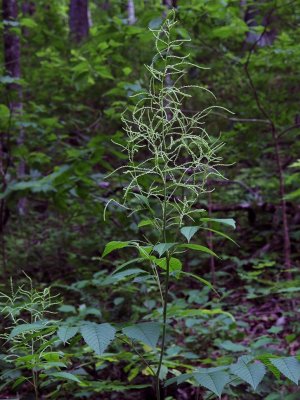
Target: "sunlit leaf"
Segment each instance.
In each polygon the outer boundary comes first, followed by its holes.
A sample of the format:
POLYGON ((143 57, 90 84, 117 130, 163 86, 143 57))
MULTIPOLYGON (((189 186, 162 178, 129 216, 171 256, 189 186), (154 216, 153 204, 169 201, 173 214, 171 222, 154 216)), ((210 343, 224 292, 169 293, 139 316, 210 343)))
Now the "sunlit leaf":
POLYGON ((127 247, 128 247, 130 242, 126 241, 111 241, 106 245, 102 255, 102 257, 108 256, 107 255, 116 250, 121 249, 127 247))
MULTIPOLYGON (((176 271, 180 271, 182 268, 182 264, 180 260, 176 258, 172 257, 171 257, 169 261, 169 266, 170 272, 176 271)), ((165 270, 167 269, 167 261, 166 257, 164 258, 162 258, 154 260, 153 262, 161 268, 165 270)))

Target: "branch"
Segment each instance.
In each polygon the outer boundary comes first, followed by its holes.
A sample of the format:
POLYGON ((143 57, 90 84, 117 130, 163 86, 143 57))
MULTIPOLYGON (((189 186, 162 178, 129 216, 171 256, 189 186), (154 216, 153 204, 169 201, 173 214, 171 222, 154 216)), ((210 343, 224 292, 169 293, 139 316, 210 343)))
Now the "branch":
POLYGON ((288 132, 295 129, 300 128, 300 123, 298 123, 296 124, 291 126, 287 128, 281 132, 279 133, 277 137, 279 138, 288 132))

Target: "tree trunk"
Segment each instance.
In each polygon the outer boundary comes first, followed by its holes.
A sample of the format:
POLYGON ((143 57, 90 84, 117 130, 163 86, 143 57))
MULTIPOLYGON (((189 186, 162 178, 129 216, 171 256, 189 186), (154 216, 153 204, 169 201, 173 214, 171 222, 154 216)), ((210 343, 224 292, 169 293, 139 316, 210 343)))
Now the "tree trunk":
POLYGON ((288 218, 287 211, 287 206, 285 198, 285 191, 284 172, 281 159, 280 152, 280 146, 278 140, 278 135, 274 127, 272 125, 272 137, 275 150, 275 154, 278 173, 279 183, 279 192, 281 204, 283 232, 284 261, 284 265, 287 271, 286 275, 288 279, 292 279, 292 274, 290 270, 292 266, 291 259, 291 243, 290 238, 288 218))
POLYGON ((102 10, 107 11, 109 10, 110 6, 109 0, 104 0, 101 4, 101 6, 102 10))
POLYGON ((33 1, 24 0, 22 4, 22 11, 24 15, 33 15, 35 12, 35 5, 33 1))
MULTIPOLYGON (((18 12, 18 5, 17 0, 3 0, 2 3, 4 26, 3 40, 4 44, 4 60, 6 72, 14 81, 8 86, 10 102, 9 105, 12 117, 20 118, 23 110, 22 99, 23 94, 21 85, 18 82, 21 76, 20 57, 21 53, 19 36, 11 30, 15 22, 17 22, 18 12)), ((25 160, 20 160, 17 169, 17 175, 19 179, 23 179, 25 175, 25 160)), ((21 198, 18 204, 18 208, 19 214, 24 215, 26 211, 26 198, 21 198)), ((25 133, 23 128, 21 128, 17 138, 17 145, 22 146, 25 141, 25 133)))
MULTIPOLYGON (((35 3, 31 1, 25 0, 22 3, 22 12, 23 16, 32 16, 35 12, 35 3)), ((22 30, 22 36, 25 37, 29 36, 29 29, 25 27, 22 30)))
POLYGON ((69 20, 70 32, 72 40, 78 43, 88 36, 89 32, 89 21, 88 4, 88 0, 71 0, 70 4, 69 15, 69 20))
MULTIPOLYGON (((20 78, 20 42, 19 38, 16 34, 11 32, 11 28, 13 24, 17 21, 18 11, 17 0, 3 0, 2 3, 3 10, 4 32, 3 41, 4 39, 4 54, 5 66, 7 74, 13 78, 20 78)), ((21 86, 14 84, 10 85, 17 89, 21 86)))
POLYGON ((164 5, 168 8, 170 9, 178 7, 177 6, 177 0, 163 0, 163 5, 164 5))
POLYGON ((127 3, 128 22, 129 25, 131 25, 135 24, 136 20, 135 11, 135 7, 134 0, 128 0, 127 3))

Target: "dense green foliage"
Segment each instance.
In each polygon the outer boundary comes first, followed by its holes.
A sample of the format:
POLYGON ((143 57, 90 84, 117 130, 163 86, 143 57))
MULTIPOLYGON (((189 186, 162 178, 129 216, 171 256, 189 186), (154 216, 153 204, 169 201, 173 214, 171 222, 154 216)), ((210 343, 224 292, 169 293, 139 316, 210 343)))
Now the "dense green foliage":
MULTIPOLYGON (((187 205, 198 212, 192 222, 183 221, 187 214, 180 214, 180 233, 185 252, 173 257, 172 217, 167 228, 167 241, 159 237, 162 226, 153 216, 153 207, 147 202, 149 191, 161 201, 161 181, 157 181, 158 189, 146 180, 139 182, 143 196, 136 195, 136 175, 128 168, 133 180, 130 187, 121 167, 127 164, 125 130, 139 97, 135 95, 149 87, 149 65, 156 51, 151 31, 162 24, 166 11, 159 1, 135 1, 136 22, 128 24, 126 5, 118 0, 89 2, 91 24, 88 37, 78 44, 71 40, 68 25, 68 1, 38 0, 33 15, 19 15, 18 21, 11 23, 11 30, 21 39, 21 61, 22 113, 11 113, 10 104, 16 95, 2 55, 0 83, 1 180, 0 209, 2 315, 2 337, 0 394, 5 396, 18 393, 29 399, 31 394, 50 394, 50 398, 98 398, 117 399, 121 391, 125 399, 153 399, 152 378, 156 373, 160 344, 162 308, 160 287, 144 273, 150 257, 163 277, 169 267, 171 274, 165 351, 159 377, 168 383, 161 391, 165 399, 212 399, 224 392, 222 399, 298 400, 300 342, 299 303, 300 280, 299 267, 300 219, 299 196, 299 127, 300 6, 297 1, 280 0, 250 1, 204 0, 178 1, 176 35, 181 39, 192 39, 177 50, 180 57, 189 56, 184 83, 192 96, 183 99, 178 115, 192 120, 197 112, 210 109, 205 118, 205 128, 212 143, 226 143, 217 151, 225 165, 211 153, 213 165, 220 175, 198 174, 207 186, 199 188, 200 196, 187 205), (139 246, 146 239, 157 246, 150 255, 149 248, 139 246), (20 161, 26 162, 26 176, 17 174, 20 161), (26 198, 26 215, 20 215, 18 204, 26 198), (122 203, 125 187, 131 203, 122 203), (19 144, 20 129, 24 132, 25 140, 19 144), (128 208, 140 210, 129 217, 128 208), (11 293, 8 284, 11 276, 14 288, 11 293), (235 114, 215 107, 222 105, 235 114), (33 280, 30 284, 23 271, 33 280)), ((141 164, 148 158, 147 151, 134 136, 129 149, 141 164)), ((169 207, 175 212, 181 189, 170 183, 169 207)), ((173 107, 170 98, 161 103, 174 115, 173 107)), ((178 160, 185 163, 186 150, 178 150, 178 160)), ((169 168, 159 159, 156 167, 169 168)))

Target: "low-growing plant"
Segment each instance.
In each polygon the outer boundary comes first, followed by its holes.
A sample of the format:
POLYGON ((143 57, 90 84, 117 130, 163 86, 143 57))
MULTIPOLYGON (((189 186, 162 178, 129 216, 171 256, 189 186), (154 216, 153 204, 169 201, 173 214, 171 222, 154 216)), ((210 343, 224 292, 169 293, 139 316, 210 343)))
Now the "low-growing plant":
POLYGON ((58 351, 53 351, 53 346, 55 339, 54 334, 58 326, 56 321, 51 318, 54 314, 53 309, 58 303, 56 296, 52 296, 48 287, 40 291, 32 287, 32 280, 28 277, 30 285, 28 289, 22 286, 15 289, 11 281, 11 294, 0 293, 1 303, 2 303, 1 314, 10 319, 10 324, 1 337, 9 347, 7 355, 1 358, 7 364, 8 368, 2 372, 1 379, 12 377, 12 387, 16 388, 25 382, 27 382, 33 387, 36 399, 39 399, 39 389, 46 376, 49 380, 56 375, 51 374, 51 370, 56 367, 60 368, 65 366, 63 362, 63 353, 58 351))

